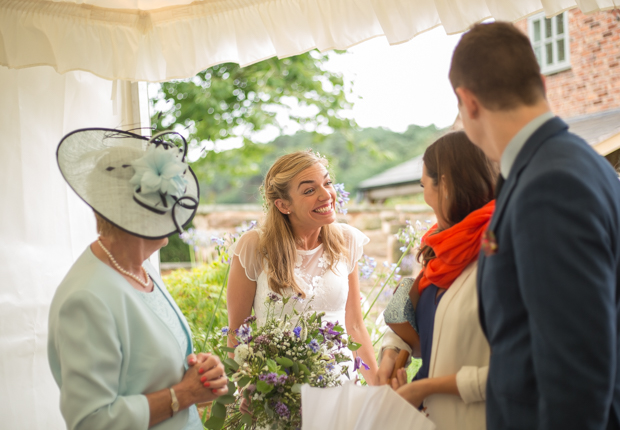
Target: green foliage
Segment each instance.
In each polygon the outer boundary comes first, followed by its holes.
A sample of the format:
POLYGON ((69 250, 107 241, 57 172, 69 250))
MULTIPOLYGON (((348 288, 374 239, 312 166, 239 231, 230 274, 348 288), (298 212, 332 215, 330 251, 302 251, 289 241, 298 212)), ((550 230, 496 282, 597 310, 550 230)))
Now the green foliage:
MULTIPOLYGON (((171 295, 188 321, 192 333, 195 352, 203 352, 203 346, 212 315, 216 313, 213 325, 215 329, 228 325, 228 319, 225 290, 217 310, 216 304, 226 277, 228 265, 216 261, 210 264, 197 267, 189 271, 181 269, 172 272, 163 279, 171 295)), ((205 350, 210 351, 208 343, 205 350)), ((215 335, 220 335, 216 331, 215 335)))
MULTIPOLYGON (((425 127, 412 125, 402 134, 379 128, 369 128, 356 131, 338 131, 328 136, 310 132, 299 132, 290 136, 282 136, 267 144, 253 146, 262 148, 261 157, 256 157, 252 168, 241 171, 234 168, 236 160, 244 159, 247 155, 246 147, 218 153, 231 169, 224 175, 217 175, 208 183, 201 183, 202 199, 209 203, 260 203, 259 187, 266 172, 278 157, 291 152, 312 148, 329 158, 331 170, 337 182, 344 182, 348 191, 353 192, 361 181, 386 170, 423 153, 427 146, 437 138, 442 131, 433 125, 425 127)), ((191 167, 198 172, 215 167, 202 160, 191 167)), ((199 177, 204 178, 208 175, 199 172, 199 177)))
POLYGON ((223 169, 235 176, 249 170, 255 170, 255 160, 260 159, 265 149, 262 145, 254 145, 247 137, 252 132, 256 132, 270 125, 282 128, 276 117, 276 112, 287 112, 290 120, 315 129, 323 127, 339 130, 351 128, 355 124, 350 120, 341 118, 337 113, 352 106, 346 99, 342 76, 325 70, 324 65, 329 55, 314 51, 283 59, 271 58, 242 68, 236 63, 226 63, 217 65, 199 73, 191 79, 162 83, 159 94, 153 100, 155 109, 165 105, 164 109, 152 116, 152 123, 158 130, 185 128, 189 130, 189 141, 198 146, 204 141, 211 141, 240 136, 244 137, 244 145, 232 160, 226 152, 208 151, 195 165, 206 167, 198 170, 200 179, 209 182, 223 169), (306 116, 293 115, 291 108, 296 106, 310 108, 311 114, 306 116))
POLYGON ((169 240, 167 245, 160 250, 160 261, 165 262, 187 262, 191 261, 190 256, 189 246, 185 243, 182 240, 178 234, 174 234, 168 237, 169 240))

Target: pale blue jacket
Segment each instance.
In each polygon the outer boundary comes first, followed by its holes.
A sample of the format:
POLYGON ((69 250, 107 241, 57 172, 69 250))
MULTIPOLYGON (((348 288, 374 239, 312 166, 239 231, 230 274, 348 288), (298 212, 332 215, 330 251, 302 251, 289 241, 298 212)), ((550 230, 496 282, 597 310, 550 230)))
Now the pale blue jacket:
MULTIPOLYGON (((51 305, 49 319, 48 358, 53 375, 60 389, 60 408, 68 429, 96 430, 101 429, 128 430, 147 429, 150 416, 148 403, 145 394, 168 388, 181 381, 186 369, 186 356, 192 349, 190 335, 188 351, 183 351, 170 329, 144 302, 137 291, 117 272, 96 258, 89 246, 75 263, 57 289, 51 305)), ((152 428, 159 430, 187 428, 189 408, 152 428)), ((154 269, 147 261, 144 266, 178 314, 187 333, 191 333, 187 323, 176 304, 163 286, 163 282, 154 269)))

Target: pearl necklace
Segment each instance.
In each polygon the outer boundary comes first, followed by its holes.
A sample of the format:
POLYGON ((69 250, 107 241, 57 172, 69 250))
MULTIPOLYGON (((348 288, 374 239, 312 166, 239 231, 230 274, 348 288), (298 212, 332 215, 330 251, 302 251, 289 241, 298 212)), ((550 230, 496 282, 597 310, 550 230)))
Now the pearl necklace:
POLYGON ((146 280, 144 281, 134 274, 129 272, 122 268, 112 255, 110 251, 103 245, 99 237, 97 241, 101 248, 107 255, 109 259, 116 269, 121 273, 132 278, 147 290, 149 289, 149 283, 150 279, 145 269, 141 266, 143 272, 146 280))

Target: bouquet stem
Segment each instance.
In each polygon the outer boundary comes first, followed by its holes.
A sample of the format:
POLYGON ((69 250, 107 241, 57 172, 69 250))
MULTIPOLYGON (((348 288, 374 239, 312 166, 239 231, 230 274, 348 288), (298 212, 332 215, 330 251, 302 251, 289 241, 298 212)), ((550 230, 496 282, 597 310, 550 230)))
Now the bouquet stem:
POLYGON ((208 327, 202 347, 202 351, 204 351, 212 330, 216 315, 218 309, 220 305, 223 293, 227 286, 227 283, 230 270, 230 265, 228 263, 227 268, 220 292, 208 327))

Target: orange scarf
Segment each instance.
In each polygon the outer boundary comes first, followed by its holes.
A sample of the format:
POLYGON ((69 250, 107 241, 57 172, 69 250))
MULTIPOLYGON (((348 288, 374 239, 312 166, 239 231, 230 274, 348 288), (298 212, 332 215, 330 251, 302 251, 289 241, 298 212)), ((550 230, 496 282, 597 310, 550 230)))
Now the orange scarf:
POLYGON ((427 266, 423 269, 418 277, 418 292, 420 293, 431 284, 447 289, 469 264, 477 259, 480 251, 482 235, 487 228, 495 208, 495 200, 492 200, 483 207, 472 212, 460 222, 447 229, 434 234, 437 229, 437 224, 431 227, 421 240, 422 245, 426 244, 434 250, 436 257, 428 262, 427 266))

